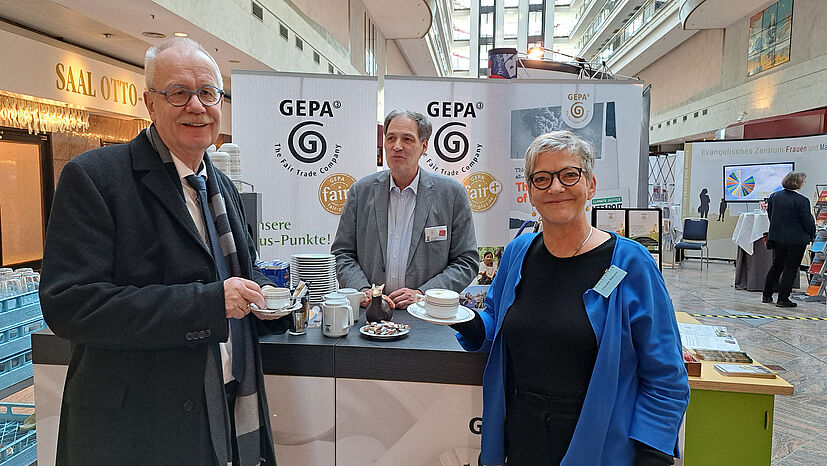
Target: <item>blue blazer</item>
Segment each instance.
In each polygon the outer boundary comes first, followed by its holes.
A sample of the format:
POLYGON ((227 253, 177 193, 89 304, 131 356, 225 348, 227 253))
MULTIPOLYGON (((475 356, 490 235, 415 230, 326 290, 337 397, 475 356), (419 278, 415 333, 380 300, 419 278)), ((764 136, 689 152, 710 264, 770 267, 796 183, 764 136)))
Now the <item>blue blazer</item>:
MULTIPOLYGON (((688 378, 683 362, 680 339, 672 305, 661 274, 648 251, 636 242, 618 236, 611 263, 628 273, 607 299, 591 288, 582 297, 598 343, 597 358, 580 416, 569 448, 560 465, 632 465, 635 452, 633 439, 678 457, 678 432, 689 398, 688 378)), ((536 234, 526 234, 518 237, 506 247, 497 274, 485 299, 486 309, 480 313, 486 329, 486 339, 481 348, 473 347, 458 333, 459 343, 468 351, 490 351, 483 379, 482 465, 504 464, 503 428, 505 413, 505 339, 500 330, 506 313, 513 302, 525 254, 536 234)))

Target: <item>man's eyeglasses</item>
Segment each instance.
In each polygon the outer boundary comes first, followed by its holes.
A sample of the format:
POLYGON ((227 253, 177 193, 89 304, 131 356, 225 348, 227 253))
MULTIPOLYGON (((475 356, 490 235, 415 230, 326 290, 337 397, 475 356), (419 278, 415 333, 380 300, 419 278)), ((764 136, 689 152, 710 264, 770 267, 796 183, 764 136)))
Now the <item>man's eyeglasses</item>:
POLYGON ((554 176, 557 175, 558 179, 563 186, 572 186, 578 183, 581 177, 583 168, 579 167, 571 167, 567 167, 555 172, 543 171, 537 171, 528 176, 532 185, 539 190, 544 190, 549 188, 553 182, 554 176))
POLYGON ((149 89, 149 92, 163 95, 169 104, 176 107, 185 107, 190 100, 192 95, 196 95, 203 106, 214 106, 219 103, 225 91, 210 85, 205 85, 194 91, 190 90, 184 86, 180 85, 173 85, 162 91, 149 89))

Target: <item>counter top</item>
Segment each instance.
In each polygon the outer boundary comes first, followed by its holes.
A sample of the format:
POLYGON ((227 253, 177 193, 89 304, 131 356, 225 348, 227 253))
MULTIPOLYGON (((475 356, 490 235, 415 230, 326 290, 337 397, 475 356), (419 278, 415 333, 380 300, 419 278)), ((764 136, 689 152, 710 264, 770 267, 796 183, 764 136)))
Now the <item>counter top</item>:
MULTIPOLYGON (((265 335, 259 338, 265 375, 283 375, 402 381, 470 385, 480 385, 488 354, 465 352, 456 341, 454 330, 446 326, 437 326, 412 317, 405 311, 394 312, 394 321, 411 325, 408 335, 393 340, 376 340, 362 335, 358 330, 365 324, 364 315, 350 330, 347 336, 336 338, 325 337, 318 328, 308 329, 306 335, 265 335)), ((690 388, 695 389, 762 394, 789 395, 793 393, 793 386, 779 376, 774 379, 723 376, 715 370, 711 361, 702 361, 701 377, 689 377, 690 388)), ((70 343, 53 335, 50 330, 44 329, 32 335, 33 360, 35 364, 69 365, 70 343)), ((695 319, 680 311, 676 315, 678 322, 699 323, 695 319)))
MULTIPOLYGON (((394 322, 409 324, 411 328, 407 335, 392 340, 376 340, 363 335, 358 331, 365 323, 364 314, 345 337, 333 338, 325 337, 319 328, 309 328, 305 335, 271 334, 260 336, 260 343, 264 375, 283 375, 385 380, 472 385, 481 385, 483 371, 487 360, 488 353, 470 353, 462 350, 455 337, 455 331, 449 327, 434 325, 413 317, 403 310, 394 312, 394 322)), ((32 335, 33 341, 33 363, 39 364, 69 365, 70 345, 68 341, 55 336, 50 330, 46 329, 32 335)))

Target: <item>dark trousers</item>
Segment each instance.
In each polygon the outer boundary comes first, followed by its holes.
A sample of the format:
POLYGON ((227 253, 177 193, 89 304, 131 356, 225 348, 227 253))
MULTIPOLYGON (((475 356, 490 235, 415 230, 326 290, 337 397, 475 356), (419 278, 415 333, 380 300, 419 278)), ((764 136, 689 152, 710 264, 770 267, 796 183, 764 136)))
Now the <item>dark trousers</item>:
POLYGON ((764 298, 771 298, 776 284, 778 287, 778 301, 784 301, 788 300, 792 289, 792 285, 799 270, 800 265, 807 245, 803 244, 797 244, 773 242, 772 257, 773 255, 772 264, 767 274, 764 287, 763 294, 764 298))
POLYGON ((538 394, 510 390, 506 402, 506 415, 504 429, 506 464, 523 466, 542 465, 558 465, 568 450, 582 407, 582 400, 554 399, 538 394))

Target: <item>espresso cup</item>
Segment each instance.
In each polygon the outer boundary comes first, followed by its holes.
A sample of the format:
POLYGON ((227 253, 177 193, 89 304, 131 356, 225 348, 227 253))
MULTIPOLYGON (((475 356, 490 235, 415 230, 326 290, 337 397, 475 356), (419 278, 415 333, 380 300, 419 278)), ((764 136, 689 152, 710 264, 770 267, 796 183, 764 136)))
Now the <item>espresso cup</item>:
POLYGON ((290 301, 290 291, 286 288, 276 288, 268 287, 262 290, 262 294, 264 295, 266 307, 267 309, 276 310, 281 309, 289 305, 290 301))
POLYGON ((449 319, 454 317, 458 311, 459 301, 459 294, 451 290, 443 289, 428 289, 424 295, 418 294, 415 297, 415 303, 423 307, 426 313, 433 318, 442 319, 449 319))

